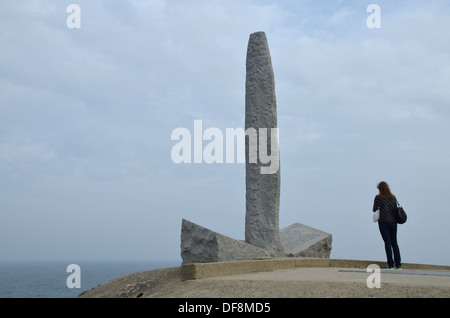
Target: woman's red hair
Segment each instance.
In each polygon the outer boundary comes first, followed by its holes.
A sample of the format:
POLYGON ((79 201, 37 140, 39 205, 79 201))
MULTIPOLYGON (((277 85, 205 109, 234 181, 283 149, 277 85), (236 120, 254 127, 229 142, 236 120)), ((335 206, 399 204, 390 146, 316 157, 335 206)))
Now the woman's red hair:
POLYGON ((381 198, 392 199, 396 199, 395 195, 392 194, 388 184, 384 181, 382 181, 378 183, 377 187, 379 191, 379 195, 377 195, 381 198))

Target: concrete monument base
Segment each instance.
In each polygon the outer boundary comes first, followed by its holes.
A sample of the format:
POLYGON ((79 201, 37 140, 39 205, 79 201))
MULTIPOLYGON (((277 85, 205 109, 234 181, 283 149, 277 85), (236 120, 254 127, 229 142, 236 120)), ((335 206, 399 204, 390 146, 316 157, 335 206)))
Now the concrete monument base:
MULTIPOLYGON (((231 238, 196 224, 187 220, 183 219, 181 233, 181 255, 183 264, 198 263, 203 263, 224 262, 246 260, 254 260, 264 258, 270 258, 269 252, 264 249, 245 242, 231 238)), ((331 234, 316 229, 299 223, 296 223, 280 230, 280 239, 286 254, 282 256, 288 256, 298 258, 330 258, 332 243, 332 238, 331 234)))
POLYGON ((193 263, 198 263, 221 262, 241 260, 249 260, 267 257, 268 253, 264 249, 254 246, 243 241, 233 239, 184 219, 182 220, 181 241, 181 256, 184 264, 193 263))

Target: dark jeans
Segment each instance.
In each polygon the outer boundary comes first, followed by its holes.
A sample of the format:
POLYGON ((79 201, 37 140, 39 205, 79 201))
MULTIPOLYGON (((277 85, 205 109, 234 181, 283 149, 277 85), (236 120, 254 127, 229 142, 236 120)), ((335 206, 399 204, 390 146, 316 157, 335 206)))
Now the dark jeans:
POLYGON ((401 258, 399 248, 397 241, 397 224, 392 224, 388 223, 378 222, 380 232, 382 237, 385 244, 385 249, 387 258, 387 262, 389 267, 393 267, 395 262, 395 267, 401 267, 401 258), (394 255, 394 259, 392 258, 392 254, 394 255))

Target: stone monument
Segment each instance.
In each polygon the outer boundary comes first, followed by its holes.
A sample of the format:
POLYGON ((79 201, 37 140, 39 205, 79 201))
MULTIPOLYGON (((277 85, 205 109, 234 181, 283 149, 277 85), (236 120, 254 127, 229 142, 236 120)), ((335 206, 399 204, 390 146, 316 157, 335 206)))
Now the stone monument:
POLYGON ((266 249, 271 256, 285 256, 279 237, 279 210, 280 188, 279 152, 277 136, 271 134, 273 128, 277 129, 277 113, 274 77, 270 53, 265 33, 258 32, 250 35, 247 52, 246 69, 245 121, 245 129, 254 128, 259 132, 257 142, 259 153, 256 164, 250 161, 250 138, 246 139, 246 208, 245 239, 248 243, 266 249), (273 173, 264 173, 260 166, 268 166, 261 161, 261 153, 265 151, 272 156, 272 160, 277 160, 276 171, 267 171, 273 173), (263 133, 267 133, 266 144, 262 145, 261 138, 263 133))
POLYGON ((184 263, 198 263, 255 259, 266 257, 283 257, 287 256, 304 257, 329 257, 331 249, 331 235, 327 233, 296 223, 280 231, 279 226, 280 180, 280 166, 277 125, 277 113, 274 76, 268 43, 264 32, 257 32, 250 35, 247 52, 246 71, 245 120, 246 136, 249 129, 254 132, 253 138, 249 134, 245 141, 246 163, 246 198, 245 241, 235 240, 183 219, 181 233, 181 256, 184 263))

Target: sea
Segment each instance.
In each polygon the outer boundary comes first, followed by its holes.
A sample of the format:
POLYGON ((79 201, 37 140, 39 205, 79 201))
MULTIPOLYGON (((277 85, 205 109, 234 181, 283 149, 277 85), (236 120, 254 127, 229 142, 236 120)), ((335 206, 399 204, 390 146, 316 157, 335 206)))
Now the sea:
POLYGON ((133 273, 161 268, 181 266, 181 261, 87 261, 76 263, 59 261, 45 262, 28 262, 0 262, 0 298, 76 298, 82 293, 100 285, 104 284, 118 277, 133 273), (68 266, 74 264, 79 266, 68 266))

